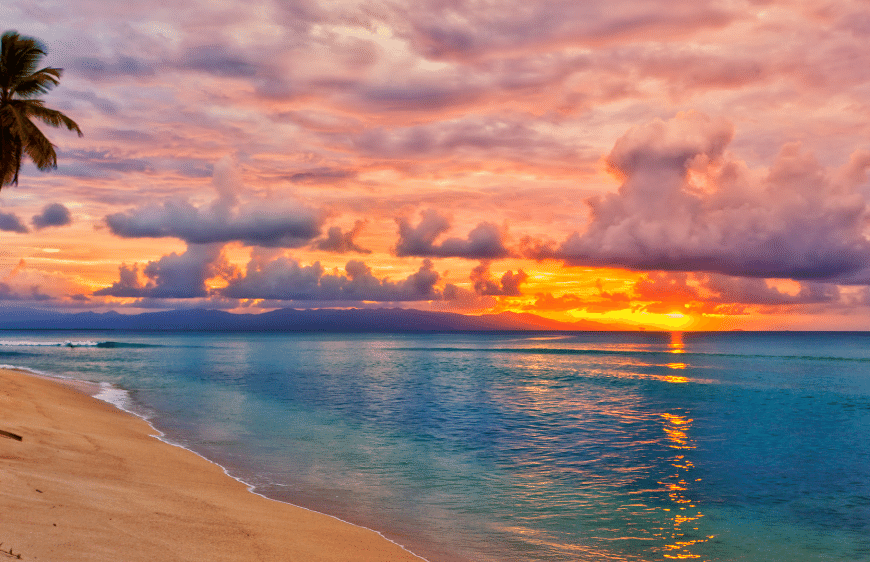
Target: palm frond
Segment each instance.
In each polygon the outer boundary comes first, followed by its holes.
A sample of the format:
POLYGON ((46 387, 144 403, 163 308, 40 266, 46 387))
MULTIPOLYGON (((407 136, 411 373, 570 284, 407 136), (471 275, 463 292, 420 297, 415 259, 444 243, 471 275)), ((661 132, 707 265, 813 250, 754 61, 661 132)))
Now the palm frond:
POLYGON ((25 79, 36 71, 40 61, 46 54, 46 50, 42 43, 31 37, 22 37, 14 32, 7 32, 2 36, 0 56, 4 61, 0 70, 4 83, 0 83, 0 86, 12 90, 20 81, 25 79))
POLYGON ((81 128, 71 119, 58 110, 46 108, 42 99, 34 99, 58 86, 63 69, 48 67, 39 68, 41 59, 46 55, 46 48, 41 42, 33 38, 20 36, 16 31, 6 31, 0 38, 0 187, 17 184, 22 158, 26 154, 39 169, 43 171, 57 167, 57 155, 54 146, 30 118, 36 119, 52 127, 64 127, 82 136, 81 128))
POLYGON ((29 117, 34 117, 53 127, 59 127, 63 125, 69 130, 77 132, 79 137, 84 136, 79 127, 75 122, 65 115, 62 112, 44 107, 42 100, 17 100, 13 103, 20 103, 22 107, 22 113, 29 117))
POLYGON ((0 105, 0 128, 5 130, 11 127, 15 124, 15 119, 13 114, 17 111, 10 103, 5 105, 0 105))
POLYGON ((21 80, 16 84, 12 88, 15 94, 22 98, 31 98, 46 93, 59 84, 59 80, 64 69, 46 67, 36 72, 21 80))
POLYGON ((24 116, 20 116, 19 121, 19 128, 22 132, 20 139, 20 143, 22 151, 27 154, 38 168, 43 171, 49 170, 57 167, 57 158, 54 145, 45 136, 31 120, 24 116))

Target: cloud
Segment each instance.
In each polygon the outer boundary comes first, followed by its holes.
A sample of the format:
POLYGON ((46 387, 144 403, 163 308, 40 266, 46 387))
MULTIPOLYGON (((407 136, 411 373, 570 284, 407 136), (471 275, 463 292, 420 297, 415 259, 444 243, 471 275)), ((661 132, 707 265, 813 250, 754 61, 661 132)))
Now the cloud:
POLYGON ((120 56, 114 60, 87 56, 73 59, 71 66, 73 71, 95 81, 105 81, 114 79, 118 77, 134 77, 138 78, 155 75, 155 67, 153 62, 129 56, 120 56))
POLYGON ((27 267, 27 263, 22 257, 18 263, 6 276, 3 280, 3 282, 8 283, 12 281, 15 277, 27 267))
POLYGON ((106 223, 113 234, 126 238, 149 238, 172 237, 178 238, 190 244, 206 244, 236 241, 253 246, 294 248, 306 245, 319 235, 323 218, 317 211, 300 205, 294 207, 287 203, 267 200, 260 200, 244 204, 239 203, 241 179, 231 160, 225 158, 216 163, 213 176, 213 185, 219 196, 209 204, 197 206, 183 199, 171 199, 160 204, 147 205, 124 213, 114 213, 106 216, 106 223))
POLYGON ((319 167, 301 172, 297 172, 289 175, 289 180, 294 183, 315 185, 343 183, 347 180, 354 179, 358 174, 356 170, 331 168, 327 167, 319 167))
POLYGON ((444 296, 436 286, 440 277, 429 260, 425 260, 418 271, 401 280, 393 281, 387 278, 377 278, 366 264, 357 260, 348 260, 343 274, 337 271, 327 272, 319 262, 304 266, 295 260, 282 256, 273 259, 255 252, 242 275, 232 280, 220 293, 225 297, 241 299, 260 299, 306 301, 366 301, 389 302, 441 300, 444 296))
POLYGON ((152 162, 144 158, 126 158, 115 154, 111 151, 106 149, 92 150, 75 149, 63 151, 59 154, 61 172, 69 175, 83 177, 96 177, 105 176, 104 171, 124 173, 133 172, 146 172, 153 171, 152 162))
POLYGON ((209 244, 205 245, 191 244, 183 254, 172 253, 162 257, 156 261, 149 261, 141 270, 138 264, 128 265, 122 264, 119 269, 119 281, 106 288, 94 291, 94 296, 108 296, 134 298, 190 298, 207 297, 210 293, 205 281, 218 277, 223 278, 233 277, 235 269, 228 264, 222 253, 222 244, 209 244))
POLYGON ((28 228, 24 225, 19 217, 12 213, 6 213, 0 212, 0 231, 14 232, 19 233, 25 233, 29 232, 28 228))
MULTIPOLYGON (((341 134, 333 135, 335 144, 373 159, 384 159, 414 162, 435 162, 452 168, 473 167, 478 171, 481 166, 496 167, 509 163, 513 166, 525 165, 546 170, 576 170, 577 161, 586 158, 596 159, 598 155, 585 155, 584 143, 565 135, 557 135, 543 127, 537 127, 524 115, 499 114, 494 116, 487 115, 463 114, 460 118, 438 120, 406 127, 369 127, 353 135, 341 134)), ((432 110, 431 104, 421 103, 420 112, 432 110)), ((493 84, 491 95, 499 95, 500 88, 493 84)), ((381 107, 373 107, 371 111, 382 111, 381 107)))
POLYGON ((415 228, 404 218, 396 219, 399 229, 399 240, 395 247, 396 256, 439 257, 456 257, 470 259, 488 260, 504 258, 513 254, 505 245, 504 234, 495 224, 487 222, 480 223, 469 233, 466 239, 450 237, 437 244, 436 240, 451 228, 449 220, 434 209, 428 209, 421 212, 421 220, 415 228))
POLYGON ((81 292, 85 287, 61 273, 54 271, 45 271, 29 265, 23 257, 10 271, 0 278, 0 300, 15 301, 22 303, 44 304, 49 301, 54 305, 62 305, 69 302, 69 295, 81 292))
POLYGON ((582 309, 587 307, 588 301, 576 295, 571 294, 567 294, 556 297, 550 292, 536 294, 536 299, 533 305, 523 307, 525 310, 534 311, 560 311, 582 309))
POLYGON ((734 131, 728 122, 690 111, 667 121, 657 120, 632 129, 617 141, 607 160, 610 169, 623 180, 618 192, 587 199, 592 217, 584 233, 573 232, 560 246, 526 240, 525 250, 528 257, 564 259, 568 265, 617 266, 640 270, 704 271, 736 276, 778 278, 833 280, 853 274, 870 264, 870 244, 863 234, 868 215, 867 201, 856 190, 855 178, 864 179, 867 159, 855 158, 849 166, 861 168, 845 174, 826 169, 796 144, 785 145, 774 164, 764 173, 750 169, 725 151, 734 131))
POLYGON ((72 223, 72 217, 69 209, 62 204, 58 203, 53 203, 45 206, 41 213, 32 217, 32 225, 38 230, 49 227, 55 227, 66 226, 72 223))
POLYGON ((618 44, 655 37, 659 41, 690 36, 701 31, 724 26, 737 16, 709 3, 681 1, 668 5, 668 11, 655 4, 645 5, 628 0, 577 2, 569 0, 547 0, 524 5, 484 4, 469 5, 437 0, 426 0, 406 7, 408 27, 401 30, 421 56, 434 59, 478 60, 521 51, 556 50, 567 47, 602 47, 609 44, 618 44))
POLYGON ((371 253, 371 250, 363 248, 356 244, 354 240, 367 223, 362 220, 357 220, 351 230, 345 233, 341 231, 340 227, 334 226, 328 229, 326 238, 316 240, 313 244, 313 248, 323 251, 338 253, 344 253, 353 252, 365 254, 371 253))
POLYGON ((219 299, 224 298, 248 300, 296 301, 393 302, 441 300, 445 297, 437 286, 440 277, 429 260, 425 260, 417 271, 404 279, 394 281, 387 278, 376 278, 369 266, 358 260, 348 260, 343 272, 326 270, 318 261, 308 266, 273 251, 254 250, 244 272, 227 262, 220 244, 203 245, 190 245, 183 254, 172 253, 143 266, 122 264, 119 268, 119 280, 109 287, 95 291, 92 295, 145 299, 219 299), (207 281, 220 279, 226 283, 223 288, 210 288, 207 281))
POLYGON ((232 209, 219 205, 197 207, 184 200, 166 201, 161 205, 151 205, 124 213, 115 213, 107 216, 106 221, 112 233, 123 238, 146 238, 175 237, 192 244, 238 241, 245 244, 269 247, 300 247, 308 243, 320 233, 321 218, 313 211, 302 207, 295 209, 277 209, 266 204, 253 205, 232 209))
POLYGON ((521 296, 520 286, 528 279, 528 275, 522 270, 518 270, 516 274, 510 270, 504 273, 499 280, 493 280, 489 270, 490 262, 483 262, 472 270, 470 277, 474 287, 475 292, 480 295, 491 296, 521 296))
POLYGON ((105 115, 115 116, 118 111, 118 105, 110 100, 100 96, 92 91, 85 91, 67 90, 66 94, 72 98, 88 102, 99 111, 105 115))
POLYGON ((257 67, 242 56, 230 52, 226 45, 213 44, 188 48, 181 56, 179 66, 187 69, 199 71, 222 77, 239 78, 249 78, 257 75, 257 67))
POLYGON ((6 283, 0 282, 0 301, 32 301, 41 302, 51 300, 51 296, 41 292, 41 288, 36 285, 32 286, 29 293, 20 293, 6 283))
POLYGON ((808 281, 801 282, 796 292, 785 292, 761 279, 732 277, 714 274, 696 274, 695 277, 701 282, 699 286, 712 294, 706 296, 706 300, 723 304, 732 303, 775 306, 838 303, 841 297, 841 290, 836 284, 808 281))
POLYGON ((678 309, 688 311, 719 314, 744 314, 751 310, 757 310, 761 307, 769 310, 784 309, 789 310, 797 306, 824 305, 842 305, 842 293, 837 285, 812 281, 792 282, 789 291, 761 278, 733 277, 720 274, 675 272, 652 272, 644 275, 633 284, 631 295, 631 308, 649 312, 668 313, 678 309))

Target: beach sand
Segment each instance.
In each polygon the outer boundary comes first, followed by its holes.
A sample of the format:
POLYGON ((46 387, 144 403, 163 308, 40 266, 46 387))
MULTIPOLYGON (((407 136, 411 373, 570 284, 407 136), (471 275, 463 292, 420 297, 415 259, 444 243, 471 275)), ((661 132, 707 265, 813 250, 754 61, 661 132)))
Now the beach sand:
POLYGON ((9 549, 23 560, 67 562, 204 561, 417 561, 421 560, 376 533, 321 514, 257 496, 217 466, 191 452, 159 441, 149 423, 79 391, 54 381, 16 371, 0 370, 0 429, 22 436, 21 441, 0 436, 0 545, 0 560, 7 559, 9 549))

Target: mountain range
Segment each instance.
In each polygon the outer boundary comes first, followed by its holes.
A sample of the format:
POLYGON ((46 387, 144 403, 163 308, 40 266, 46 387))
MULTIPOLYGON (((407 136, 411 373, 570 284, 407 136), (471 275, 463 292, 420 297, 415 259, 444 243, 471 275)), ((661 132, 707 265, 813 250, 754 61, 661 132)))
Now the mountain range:
POLYGON ((497 314, 476 315, 394 308, 368 309, 299 309, 285 308, 257 314, 249 313, 232 313, 220 310, 202 309, 185 309, 124 315, 114 311, 101 313, 93 312, 70 313, 26 308, 0 308, 0 329, 81 330, 266 331, 372 332, 525 331, 568 331, 637 330, 634 326, 587 321, 562 322, 527 313, 504 312, 497 314))

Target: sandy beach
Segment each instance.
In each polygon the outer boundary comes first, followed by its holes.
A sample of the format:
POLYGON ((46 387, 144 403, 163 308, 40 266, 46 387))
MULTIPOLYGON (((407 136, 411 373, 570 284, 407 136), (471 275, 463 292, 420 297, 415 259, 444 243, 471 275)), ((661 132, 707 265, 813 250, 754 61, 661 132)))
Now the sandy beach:
POLYGON ((23 437, 21 441, 0 435, 0 544, 0 561, 12 553, 22 560, 107 562, 171 560, 176 561, 417 561, 422 560, 374 532, 324 515, 250 494, 245 485, 227 476, 221 468, 191 452, 159 441, 155 430, 146 422, 64 384, 16 371, 0 370, 0 429, 23 437))

